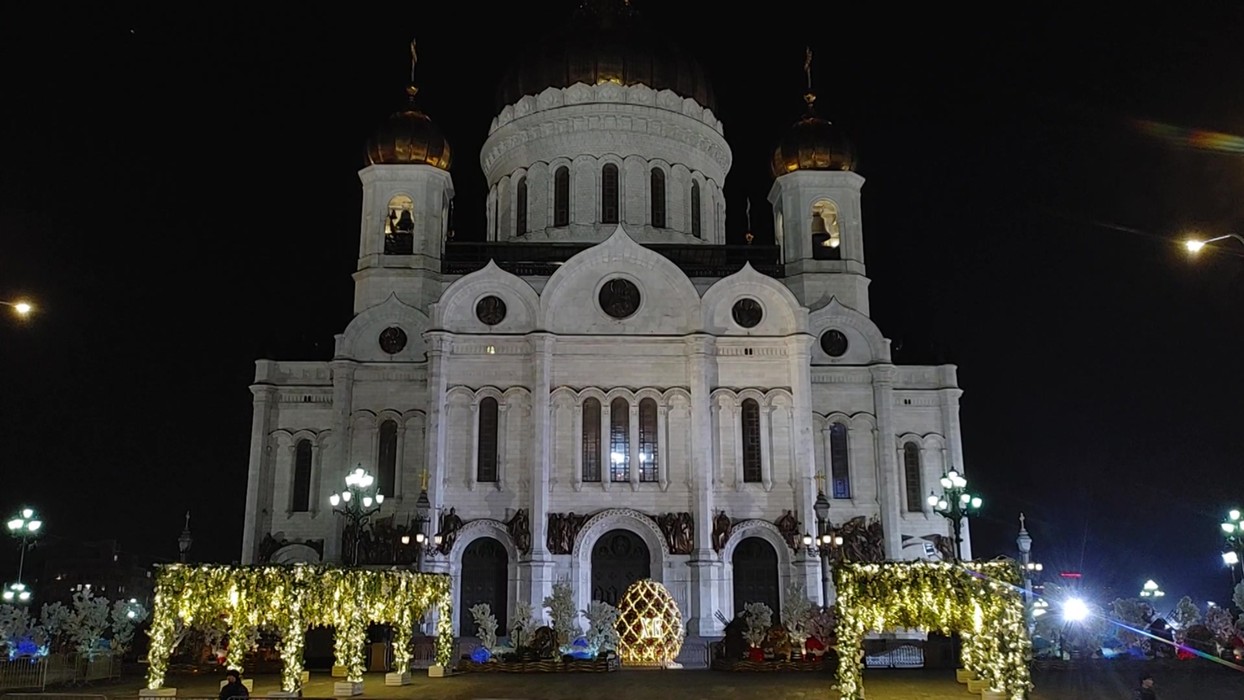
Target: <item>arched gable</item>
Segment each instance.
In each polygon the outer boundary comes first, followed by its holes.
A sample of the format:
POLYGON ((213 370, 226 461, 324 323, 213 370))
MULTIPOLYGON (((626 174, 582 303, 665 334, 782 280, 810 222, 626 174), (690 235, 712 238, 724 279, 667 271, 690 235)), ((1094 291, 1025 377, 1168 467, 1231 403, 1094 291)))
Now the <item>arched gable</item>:
POLYGON ((385 301, 361 312, 352 320, 343 333, 336 337, 336 359, 350 359, 363 362, 421 362, 425 359, 426 345, 423 335, 430 327, 430 320, 422 311, 401 301, 395 294, 391 294, 385 301), (391 326, 401 329, 407 339, 403 348, 394 354, 387 353, 379 342, 380 334, 391 326))
POLYGON ((824 306, 810 313, 808 317, 808 331, 816 337, 812 350, 812 364, 817 365, 838 364, 861 365, 891 361, 890 344, 870 318, 856 310, 843 305, 834 297, 824 306), (825 332, 837 329, 847 337, 847 351, 841 357, 832 357, 825 352, 820 341, 825 332))
POLYGON ((497 266, 491 259, 485 267, 462 277, 450 285, 432 307, 432 319, 438 328, 461 333, 527 333, 541 326, 539 297, 529 283, 497 266), (490 296, 497 296, 505 305, 505 315, 496 325, 488 325, 478 318, 476 310, 480 301, 490 296))
POLYGON ((663 256, 636 243, 620 225, 608 239, 572 257, 551 276, 541 295, 541 312, 549 330, 556 333, 677 335, 697 331, 700 325, 700 297, 693 284, 675 264, 663 256), (639 290, 639 306, 631 316, 621 319, 611 317, 601 309, 598 299, 601 287, 616 278, 626 279, 639 290))
POLYGON ((746 262, 741 270, 716 282, 704 293, 701 303, 703 329, 707 332, 719 335, 758 335, 783 336, 807 330, 808 313, 789 289, 771 277, 758 272, 746 262), (752 299, 759 303, 762 313, 758 324, 750 328, 740 325, 734 318, 733 308, 742 299, 752 299))

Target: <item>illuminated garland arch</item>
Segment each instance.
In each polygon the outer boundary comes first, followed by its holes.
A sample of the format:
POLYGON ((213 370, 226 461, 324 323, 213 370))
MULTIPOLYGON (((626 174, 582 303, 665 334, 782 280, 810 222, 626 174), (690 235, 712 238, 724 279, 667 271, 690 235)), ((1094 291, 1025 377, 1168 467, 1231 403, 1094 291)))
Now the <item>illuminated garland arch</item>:
POLYGON ((1032 646, 1025 621, 1019 566, 1010 561, 952 563, 916 561, 875 564, 839 563, 832 569, 837 595, 837 637, 839 653, 838 682, 843 700, 863 700, 862 680, 863 638, 867 632, 903 628, 959 632, 963 641, 962 666, 1012 700, 1022 700, 1031 687, 1028 665, 1032 646))
POLYGON ((227 664, 240 670, 246 649, 232 640, 245 639, 258 628, 269 628, 281 636, 282 690, 289 693, 301 690, 304 636, 312 626, 333 626, 336 633, 336 663, 347 668, 347 681, 363 681, 366 631, 370 623, 390 624, 393 629, 393 648, 396 673, 409 671, 409 647, 416 621, 430 610, 437 610, 436 663, 449 665, 452 645, 452 605, 449 576, 417 573, 406 570, 372 570, 303 565, 281 566, 170 565, 160 566, 156 581, 150 637, 148 688, 161 688, 177 638, 178 623, 188 627, 206 619, 227 619, 230 641, 227 664))

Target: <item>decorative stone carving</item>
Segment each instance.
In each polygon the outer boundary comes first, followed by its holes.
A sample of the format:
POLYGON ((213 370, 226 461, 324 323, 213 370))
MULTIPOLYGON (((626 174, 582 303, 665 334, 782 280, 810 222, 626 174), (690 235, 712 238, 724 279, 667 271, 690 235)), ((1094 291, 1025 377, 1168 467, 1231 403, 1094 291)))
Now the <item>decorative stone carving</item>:
POLYGON ((953 538, 949 536, 940 534, 932 534, 921 537, 932 543, 943 560, 950 561, 955 558, 954 550, 955 548, 953 538))
POLYGON ((790 510, 786 510, 783 515, 776 520, 774 524, 778 529, 783 539, 792 551, 797 551, 801 538, 799 530, 800 523, 790 510))
POLYGON ((407 536, 413 539, 413 533, 408 524, 396 524, 393 515, 366 523, 357 534, 352 526, 347 526, 343 531, 342 540, 344 557, 348 561, 352 558, 357 540, 358 554, 358 564, 381 564, 390 565, 415 563, 418 551, 408 543, 403 545, 400 538, 407 536))
POLYGON ((396 354, 402 351, 407 345, 408 338, 404 330, 396 326, 392 326, 385 329, 380 333, 378 341, 381 348, 384 352, 390 355, 396 354))
POLYGON ((848 348, 848 340, 846 335, 842 331, 835 329, 831 329, 822 334, 820 338, 820 345, 823 351, 831 357, 840 357, 845 354, 848 348))
POLYGON ((516 548, 520 553, 525 555, 530 553, 532 542, 532 538, 530 524, 526 509, 518 509, 509 521, 504 524, 516 548))
POLYGON ((871 563, 879 563, 885 561, 884 539, 882 527, 880 521, 875 518, 868 523, 865 516, 856 516, 836 529, 836 534, 843 538, 842 553, 843 559, 850 562, 871 563))
POLYGON ((732 316, 735 322, 741 327, 750 329, 758 325, 763 318, 763 309, 758 301, 749 297, 744 297, 735 302, 732 308, 732 316))
POLYGON ((507 307, 504 301, 500 298, 494 295, 490 295, 484 297, 478 301, 475 308, 475 312, 478 320, 486 325, 493 326, 499 324, 505 319, 507 311, 507 307))
POLYGON ((723 551, 731 533, 732 526, 730 518, 726 515, 724 511, 720 511, 716 517, 715 516, 712 534, 712 545, 714 550, 719 553, 723 551))
POLYGON ((664 535, 671 554, 690 554, 694 546, 694 519, 690 512, 680 512, 678 513, 668 513, 656 516, 654 520, 664 535))
POLYGON ((320 539, 312 540, 290 540, 285 538, 277 539, 271 533, 267 533, 260 542, 257 559, 259 563, 268 563, 275 552, 290 544, 300 544, 308 546, 317 552, 322 559, 323 551, 324 540, 320 539))
POLYGON ((576 514, 572 512, 567 514, 557 513, 548 513, 548 528, 546 546, 551 554, 571 554, 577 537, 590 516, 576 514))
POLYGON ((601 309, 609 316, 616 319, 624 319, 632 315, 638 310, 640 303, 640 292, 634 283, 624 278, 614 278, 605 283, 601 288, 598 295, 598 299, 601 309))

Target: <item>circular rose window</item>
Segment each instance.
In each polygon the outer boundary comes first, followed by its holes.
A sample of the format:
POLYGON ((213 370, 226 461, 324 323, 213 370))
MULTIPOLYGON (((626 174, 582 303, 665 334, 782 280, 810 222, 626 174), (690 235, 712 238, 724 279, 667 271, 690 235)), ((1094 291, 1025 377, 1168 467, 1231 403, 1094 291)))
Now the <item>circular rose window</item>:
POLYGON ((602 310, 608 315, 616 319, 624 319, 634 314, 638 309, 640 302, 640 293, 635 284, 625 278, 615 278, 607 282, 601 287, 598 297, 598 301, 602 310))
POLYGON ((404 349, 408 340, 406 333, 400 328, 395 326, 384 329, 379 336, 379 343, 382 350, 388 354, 392 355, 397 353, 404 349))

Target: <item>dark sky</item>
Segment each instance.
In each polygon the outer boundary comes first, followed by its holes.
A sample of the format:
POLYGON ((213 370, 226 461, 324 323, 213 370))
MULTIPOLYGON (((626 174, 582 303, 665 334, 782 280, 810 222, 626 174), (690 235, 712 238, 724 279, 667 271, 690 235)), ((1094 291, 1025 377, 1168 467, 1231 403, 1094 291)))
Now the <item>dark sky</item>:
MULTIPOLYGON (((958 363, 967 471, 988 506, 973 528, 978 556, 1012 553, 1018 512, 1027 512, 1038 558, 1051 568, 1084 570, 1086 583, 1130 595, 1150 576, 1172 593, 1224 599, 1231 579, 1220 564, 1218 520, 1241 499, 1244 259, 1227 247, 1192 262, 1172 242, 1186 228, 1244 232, 1244 151, 1193 149, 1135 128, 1135 119, 1244 136, 1244 9, 1228 2, 1149 11, 1007 6, 999 14, 961 6, 771 2, 728 13, 717 2, 636 3, 649 21, 666 25, 710 70, 735 162, 727 181, 729 238, 741 242, 749 197, 759 243, 772 238, 766 156, 801 109, 803 46, 812 45, 819 108, 852 136, 860 153, 873 314, 903 363, 958 363)), ((349 321, 357 250, 362 146, 371 128, 401 103, 411 36, 419 38, 421 100, 453 144, 458 238, 482 238, 485 184, 477 161, 507 59, 575 4, 563 2, 502 4, 406 3, 385 8, 181 13, 181 6, 103 5, 80 14, 8 15, 0 30, 0 299, 31 294, 43 312, 30 323, 0 322, 0 513, 30 502, 45 514, 49 539, 118 538, 126 551, 173 558, 184 511, 192 510, 199 558, 229 561, 239 556, 255 358, 329 359, 334 335, 349 321)))

